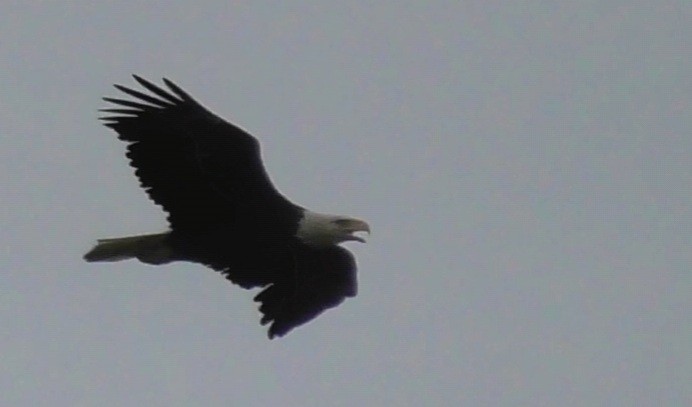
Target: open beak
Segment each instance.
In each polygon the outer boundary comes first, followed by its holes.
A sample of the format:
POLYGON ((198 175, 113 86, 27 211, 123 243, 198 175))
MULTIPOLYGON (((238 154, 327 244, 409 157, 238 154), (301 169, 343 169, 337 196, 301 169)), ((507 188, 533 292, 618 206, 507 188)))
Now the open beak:
POLYGON ((369 237, 370 233, 370 228, 368 224, 364 221, 360 220, 353 220, 349 228, 349 232, 351 233, 351 240, 358 241, 365 244, 366 240, 362 237, 355 233, 366 233, 369 237))

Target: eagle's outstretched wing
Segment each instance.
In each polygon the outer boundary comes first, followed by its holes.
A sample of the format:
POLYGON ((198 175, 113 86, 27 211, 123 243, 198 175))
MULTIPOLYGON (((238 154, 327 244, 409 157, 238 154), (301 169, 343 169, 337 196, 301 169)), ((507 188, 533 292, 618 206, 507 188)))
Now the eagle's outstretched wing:
POLYGON ((161 205, 169 215, 168 220, 174 230, 203 230, 222 227, 244 233, 247 219, 264 214, 299 210, 274 188, 261 162, 259 142, 246 132, 210 112, 175 84, 166 79, 167 91, 135 75, 135 79, 149 94, 118 85, 114 87, 135 99, 103 98, 118 107, 102 109, 108 116, 101 118, 107 126, 115 130, 121 140, 129 142, 127 156, 141 184, 152 200, 161 205))
POLYGON ((300 250, 294 251, 294 271, 266 288, 255 297, 255 301, 260 302, 260 310, 263 314, 261 324, 270 324, 268 334, 270 339, 276 336, 282 336, 294 328, 313 319, 327 309, 337 306, 347 297, 354 297, 357 292, 356 263, 353 255, 347 250, 338 246, 332 246, 325 248, 312 248, 305 246, 300 250))

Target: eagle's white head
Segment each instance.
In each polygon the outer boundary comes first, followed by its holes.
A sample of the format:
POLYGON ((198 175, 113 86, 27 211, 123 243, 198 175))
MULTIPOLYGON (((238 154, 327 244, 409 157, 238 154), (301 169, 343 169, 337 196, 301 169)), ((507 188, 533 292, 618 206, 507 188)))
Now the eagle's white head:
POLYGON ((297 235, 302 241, 311 246, 320 247, 334 245, 347 241, 353 241, 366 242, 361 236, 355 234, 359 232, 364 232, 370 235, 370 227, 365 221, 350 217, 335 215, 317 213, 306 210, 299 224, 297 235))

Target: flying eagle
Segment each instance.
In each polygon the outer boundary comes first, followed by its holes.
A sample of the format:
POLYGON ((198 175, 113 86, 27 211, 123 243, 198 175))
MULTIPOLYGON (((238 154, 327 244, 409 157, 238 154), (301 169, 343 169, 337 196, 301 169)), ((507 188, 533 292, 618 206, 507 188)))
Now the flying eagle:
POLYGON ((337 306, 347 297, 354 297, 357 291, 356 264, 353 255, 339 244, 346 241, 365 241, 357 232, 370 232, 368 224, 356 218, 312 212, 291 202, 276 190, 262 165, 259 142, 248 133, 212 113, 171 81, 163 79, 167 90, 133 74, 135 80, 150 93, 146 93, 119 85, 114 87, 135 99, 102 98, 116 106, 100 110, 109 115, 100 119, 118 134, 118 138, 128 143, 127 155, 138 179, 150 198, 167 212, 170 230, 163 233, 98 240, 98 244, 83 257, 89 262, 121 260, 135 258, 145 263, 157 265, 178 261, 200 263, 222 273, 228 280, 247 289, 258 287, 263 289, 254 298, 262 314, 261 325, 269 324, 268 337, 280 336, 316 317, 325 310, 337 306))

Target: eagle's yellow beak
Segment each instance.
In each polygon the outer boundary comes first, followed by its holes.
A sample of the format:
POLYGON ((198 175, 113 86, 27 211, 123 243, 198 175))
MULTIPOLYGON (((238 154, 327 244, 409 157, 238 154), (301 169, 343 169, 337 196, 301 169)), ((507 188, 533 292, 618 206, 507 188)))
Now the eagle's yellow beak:
POLYGON ((362 232, 366 233, 370 236, 371 231, 368 223, 362 220, 356 219, 351 219, 347 228, 348 232, 351 233, 351 240, 358 241, 364 243, 366 242, 364 238, 355 234, 356 232, 362 232))

